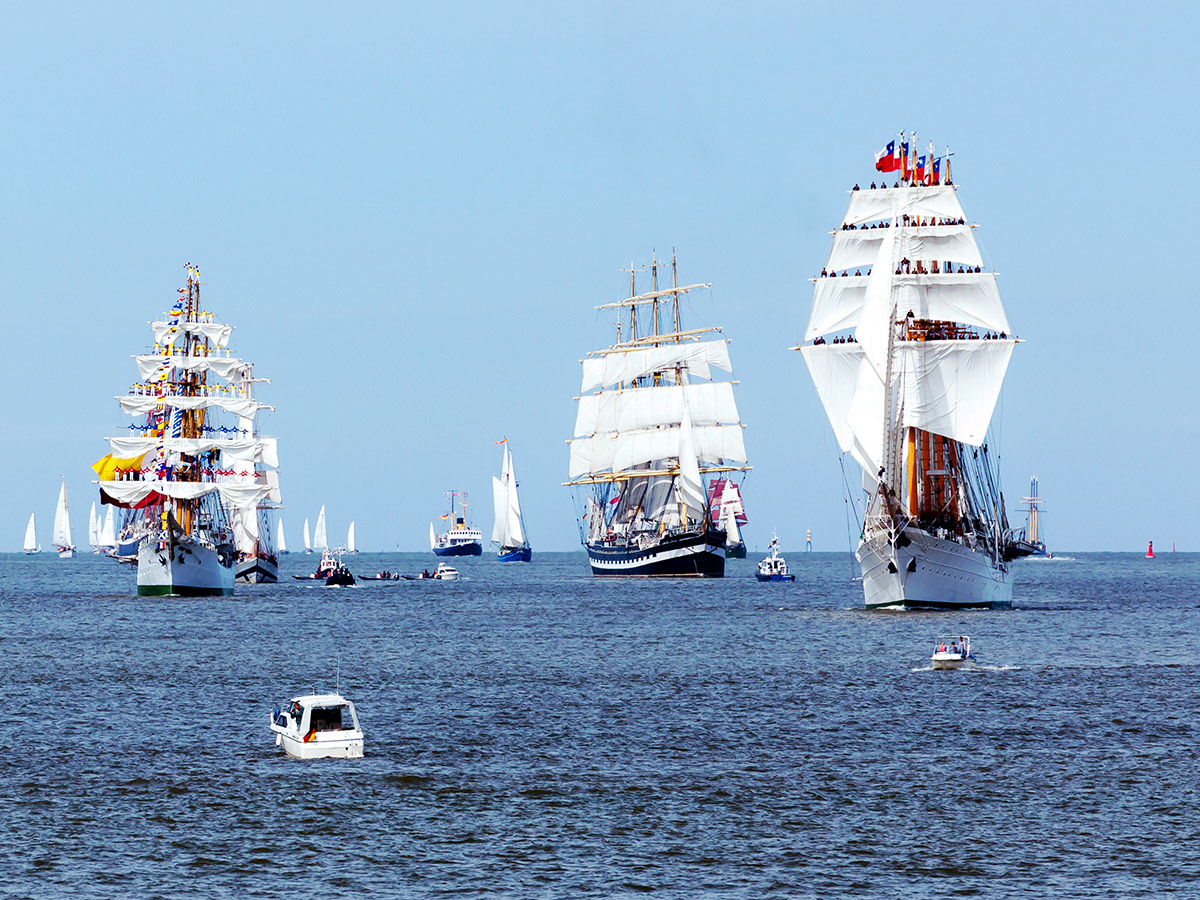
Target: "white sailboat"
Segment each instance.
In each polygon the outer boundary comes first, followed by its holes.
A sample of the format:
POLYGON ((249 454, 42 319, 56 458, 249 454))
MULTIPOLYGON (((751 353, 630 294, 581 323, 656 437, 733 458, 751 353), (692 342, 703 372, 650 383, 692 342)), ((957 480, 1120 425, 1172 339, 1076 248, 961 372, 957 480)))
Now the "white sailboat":
POLYGON ((36 536, 35 514, 31 514, 27 526, 23 543, 23 550, 25 554, 36 554, 41 552, 41 548, 36 536))
POLYGON ((282 517, 277 520, 277 527, 276 546, 278 555, 285 555, 289 553, 286 544, 284 536, 284 529, 282 517))
POLYGON ((355 536, 355 524, 352 520, 348 528, 346 547, 346 552, 356 554, 357 552, 355 536))
POLYGON ((630 297, 598 308, 619 310, 616 344, 589 353, 583 362, 582 394, 570 450, 569 481, 586 507, 580 531, 594 575, 724 576, 726 533, 713 519, 703 480, 718 472, 726 480, 749 469, 731 381, 712 381, 712 368, 732 373, 727 341, 710 337, 718 328, 682 329, 679 301, 689 292, 708 284, 677 286, 673 258, 671 287, 659 290, 657 261, 651 262, 652 290, 638 294, 631 266, 630 297))
POLYGON ((231 514, 233 510, 243 523, 254 522, 259 505, 272 491, 271 485, 261 478, 261 466, 278 467, 276 441, 247 429, 243 423, 265 407, 247 394, 244 385, 250 377, 250 363, 232 355, 228 345, 233 326, 219 322, 202 304, 199 269, 189 263, 186 282, 172 308, 160 320, 151 322, 154 352, 134 356, 140 379, 118 399, 122 410, 134 417, 134 429, 108 439, 110 452, 93 466, 98 474, 102 502, 126 510, 116 558, 136 563, 139 596, 232 594, 238 556, 231 514))
POLYGON ((995 465, 989 452, 988 427, 1015 341, 999 296, 995 273, 982 271, 982 257, 946 169, 946 182, 903 164, 903 186, 855 190, 822 275, 816 279, 815 297, 802 351, 839 444, 860 465, 866 505, 858 553, 867 608, 997 608, 1011 605, 1012 584, 1008 561, 1021 553, 1011 540, 995 465))
POLYGON ((71 539, 68 498, 68 493, 64 478, 61 483, 54 520, 52 541, 59 558, 73 558, 75 554, 75 547, 71 539))
POLYGON ((113 553, 117 547, 117 541, 114 517, 114 506, 107 506, 100 529, 98 552, 113 553))
POLYGON ((494 524, 491 541, 497 548, 498 558, 502 561, 530 561, 532 553, 526 534, 518 494, 518 484, 513 467, 511 451, 506 437, 502 442, 504 448, 500 479, 493 476, 494 524))
POLYGON ((303 536, 304 554, 310 554, 313 552, 310 535, 309 521, 307 516, 304 521, 302 538, 303 536))
POLYGON ((93 499, 89 514, 88 537, 89 546, 91 547, 92 553, 97 554, 100 552, 100 530, 102 521, 97 512, 95 501, 93 499))
POLYGON ((317 518, 314 532, 313 543, 313 549, 317 551, 324 551, 328 549, 325 506, 322 505, 317 518))

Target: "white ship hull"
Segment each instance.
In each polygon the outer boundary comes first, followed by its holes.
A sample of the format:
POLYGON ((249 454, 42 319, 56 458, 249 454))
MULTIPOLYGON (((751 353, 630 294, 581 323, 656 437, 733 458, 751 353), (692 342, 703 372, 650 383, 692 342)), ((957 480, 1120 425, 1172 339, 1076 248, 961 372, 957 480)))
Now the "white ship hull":
POLYGON ((357 759, 363 757, 363 738, 361 732, 353 732, 353 737, 344 737, 341 732, 315 734, 306 742, 301 735, 272 726, 272 730, 276 731, 276 745, 280 747, 291 757, 297 759, 339 758, 357 759))
POLYGON ((233 593, 236 562, 236 553, 231 550, 223 551, 189 540, 178 543, 169 548, 159 549, 157 542, 148 538, 141 541, 138 549, 137 580, 139 596, 188 595, 228 595, 233 593))
POLYGON ((941 539, 915 528, 909 528, 902 533, 909 543, 892 551, 886 532, 870 536, 861 543, 856 554, 862 570, 865 604, 868 609, 922 609, 1009 608, 1012 602, 1012 575, 1003 564, 997 565, 987 553, 976 551, 954 541, 941 539))

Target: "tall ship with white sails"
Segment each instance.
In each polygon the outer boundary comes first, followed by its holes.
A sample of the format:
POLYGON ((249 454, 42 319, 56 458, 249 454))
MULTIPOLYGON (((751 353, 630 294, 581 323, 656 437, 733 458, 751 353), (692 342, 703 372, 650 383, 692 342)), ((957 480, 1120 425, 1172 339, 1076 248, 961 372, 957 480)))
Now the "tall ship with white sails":
POLYGON ((199 270, 188 264, 186 284, 164 318, 150 323, 154 342, 153 352, 135 356, 140 378, 119 401, 122 410, 134 418, 124 434, 109 439, 110 452, 94 465, 99 481, 101 502, 124 511, 117 557, 136 565, 138 595, 205 595, 233 593, 238 554, 230 511, 234 510, 248 529, 256 528, 258 507, 276 490, 263 472, 278 467, 276 441, 247 428, 244 423, 266 407, 245 393, 251 363, 233 356, 228 344, 233 327, 220 322, 201 306, 199 270))
MULTIPOLYGON (((258 483, 266 485, 269 489, 254 511, 244 513, 235 507, 230 510, 238 552, 236 580, 241 583, 278 583, 278 558, 275 545, 274 527, 276 512, 281 506, 282 500, 276 461, 257 458, 246 469, 247 475, 252 475, 258 483)), ((251 415, 238 416, 237 434, 254 439, 258 438, 258 419, 254 412, 274 410, 273 406, 252 407, 251 415)), ((254 401, 254 384, 269 383, 268 379, 254 378, 252 364, 247 363, 243 371, 238 394, 243 399, 254 401)))
POLYGON ((504 447, 500 478, 493 476, 494 524, 491 541, 496 547, 499 560, 503 562, 520 561, 531 562, 532 550, 528 541, 519 499, 518 484, 515 474, 510 446, 506 437, 500 442, 504 447))
POLYGON ((658 260, 652 261, 650 290, 639 294, 632 265, 628 298, 596 308, 617 310, 616 344, 590 352, 582 361, 583 373, 574 436, 570 441, 569 481, 582 505, 581 534, 594 576, 724 576, 726 532, 719 518, 713 517, 705 482, 714 477, 728 481, 748 470, 741 423, 734 399, 732 380, 713 380, 714 368, 732 374, 727 339, 716 337, 719 328, 704 327, 684 330, 679 307, 688 293, 709 284, 677 285, 675 258, 671 261, 671 285, 660 289, 658 260))
POLYGON ((1003 309, 994 272, 984 271, 980 251, 949 177, 948 157, 916 156, 902 138, 877 155, 880 172, 897 172, 895 185, 852 190, 850 204, 816 288, 802 352, 841 449, 860 465, 865 500, 862 531, 857 551, 867 608, 1002 608, 1012 605, 1011 560, 1025 553, 1008 527, 997 467, 988 441, 989 425, 1016 340, 1003 309))

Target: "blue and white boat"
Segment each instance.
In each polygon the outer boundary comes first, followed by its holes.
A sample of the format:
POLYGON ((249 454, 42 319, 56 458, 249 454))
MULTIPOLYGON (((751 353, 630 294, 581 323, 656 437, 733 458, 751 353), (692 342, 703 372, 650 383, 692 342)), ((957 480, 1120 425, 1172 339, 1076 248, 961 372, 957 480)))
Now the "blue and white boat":
POLYGON ((530 562, 532 551, 527 538, 518 495, 518 484, 513 466, 511 452, 506 438, 499 443, 505 444, 500 478, 492 477, 495 519, 491 541, 496 547, 499 560, 503 562, 521 561, 530 562))
POLYGON ((430 539, 431 549, 437 556, 482 556, 482 531, 467 524, 466 512, 468 505, 466 492, 449 491, 449 512, 440 518, 450 520, 450 527, 446 533, 437 534, 433 523, 430 524, 430 539))
POLYGON ((756 575, 757 580, 761 582, 795 582, 795 576, 791 573, 785 560, 778 553, 778 538, 773 534, 770 554, 758 563, 756 575))

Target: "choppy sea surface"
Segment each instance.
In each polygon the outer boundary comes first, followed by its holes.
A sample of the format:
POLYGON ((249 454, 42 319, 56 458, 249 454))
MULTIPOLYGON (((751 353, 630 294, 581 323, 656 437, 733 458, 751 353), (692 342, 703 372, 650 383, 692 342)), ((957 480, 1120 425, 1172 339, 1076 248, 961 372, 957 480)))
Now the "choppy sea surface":
MULTIPOLYGON (((137 598, 131 571, 104 558, 0 555, 4 698, 0 710, 0 797, 7 840, 0 844, 0 896, 59 897, 702 897, 1200 897, 1200 640, 1200 554, 1082 554, 1016 563, 1015 609, 998 613, 866 613, 848 554, 791 554, 795 584, 758 584, 753 560, 731 561, 725 580, 603 580, 590 578, 583 554, 536 554, 532 564, 501 564, 493 558, 455 561, 466 577, 460 582, 366 582, 344 589, 294 581, 238 589, 232 598, 137 598), (340 659, 340 690, 356 703, 366 738, 363 760, 293 762, 273 745, 268 712, 286 697, 334 688, 340 659), (981 667, 971 672, 934 672, 927 666, 935 635, 969 633, 981 667)), ((350 560, 356 573, 433 569, 429 554, 362 554, 350 560)), ((284 575, 312 570, 315 556, 284 556, 284 575)))

